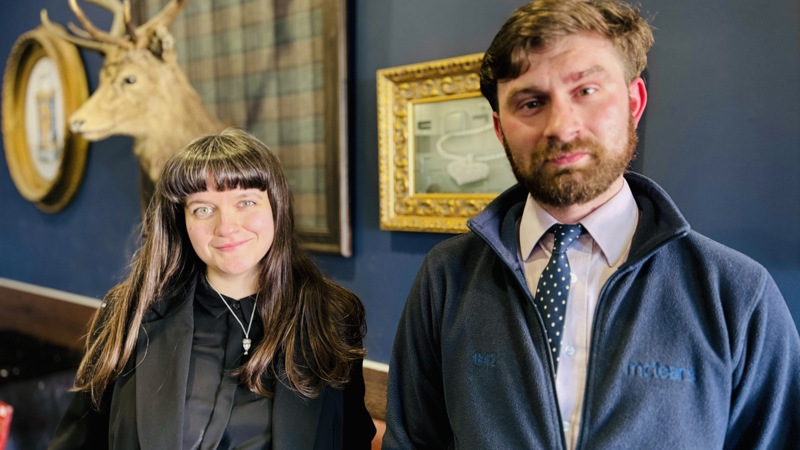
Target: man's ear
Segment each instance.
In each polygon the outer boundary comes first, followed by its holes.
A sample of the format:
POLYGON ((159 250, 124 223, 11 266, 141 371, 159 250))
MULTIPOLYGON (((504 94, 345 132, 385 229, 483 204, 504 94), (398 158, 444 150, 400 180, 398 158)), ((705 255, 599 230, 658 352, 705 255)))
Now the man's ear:
POLYGON ((492 114, 493 120, 494 130, 497 137, 501 144, 504 144, 504 138, 498 113, 497 112, 493 112, 493 116, 492 114))
POLYGON ((635 126, 637 126, 644 112, 647 102, 647 93, 645 83, 641 77, 636 77, 629 85, 629 90, 630 110, 635 126))

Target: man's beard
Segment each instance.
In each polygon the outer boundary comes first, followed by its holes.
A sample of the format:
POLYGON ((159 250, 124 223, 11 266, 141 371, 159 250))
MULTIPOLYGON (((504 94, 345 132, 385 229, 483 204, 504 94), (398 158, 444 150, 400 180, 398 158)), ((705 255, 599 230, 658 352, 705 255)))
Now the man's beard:
POLYGON ((504 134, 503 144, 514 174, 519 183, 523 185, 538 203, 557 208, 584 204, 596 198, 606 191, 627 169, 634 157, 638 139, 632 117, 628 129, 628 138, 624 151, 611 151, 594 139, 577 139, 568 143, 553 140, 549 140, 543 145, 538 146, 533 153, 528 167, 521 167, 514 158, 504 134), (546 170, 546 161, 577 151, 586 152, 585 157, 593 160, 588 166, 581 168, 564 168, 554 172, 546 170))

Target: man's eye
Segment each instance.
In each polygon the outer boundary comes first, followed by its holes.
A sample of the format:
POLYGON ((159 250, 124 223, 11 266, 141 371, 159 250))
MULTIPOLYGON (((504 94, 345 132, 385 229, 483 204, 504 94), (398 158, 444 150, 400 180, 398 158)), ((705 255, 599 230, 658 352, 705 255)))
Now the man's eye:
POLYGON ((539 107, 541 103, 537 100, 531 100, 522 104, 522 108, 525 109, 535 109, 539 107))
POLYGON ((585 88, 581 90, 581 95, 587 96, 585 95, 590 95, 594 94, 597 90, 596 88, 585 88))

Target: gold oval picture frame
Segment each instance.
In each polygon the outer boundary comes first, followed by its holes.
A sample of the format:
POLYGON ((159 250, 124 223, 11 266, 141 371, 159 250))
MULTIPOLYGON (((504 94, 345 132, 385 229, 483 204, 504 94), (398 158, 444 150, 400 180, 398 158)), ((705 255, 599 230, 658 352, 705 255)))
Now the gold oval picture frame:
POLYGON ((62 210, 74 196, 83 177, 87 158, 88 142, 69 131, 68 118, 88 97, 88 86, 84 68, 77 49, 74 45, 55 37, 41 26, 21 35, 15 43, 10 53, 3 76, 2 101, 2 127, 5 152, 10 174, 17 189, 25 199, 32 202, 42 211, 53 213, 62 210))

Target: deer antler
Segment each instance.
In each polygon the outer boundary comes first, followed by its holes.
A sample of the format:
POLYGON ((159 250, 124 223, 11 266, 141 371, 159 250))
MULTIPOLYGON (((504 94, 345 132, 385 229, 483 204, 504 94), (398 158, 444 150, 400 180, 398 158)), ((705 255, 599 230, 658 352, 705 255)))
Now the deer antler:
MULTIPOLYGON (((185 6, 188 0, 172 0, 169 4, 164 7, 157 15, 136 29, 136 36, 145 38, 139 42, 144 42, 143 46, 147 45, 147 37, 150 35, 151 31, 159 27, 168 28, 185 6)), ((141 46, 143 44, 137 44, 141 46)))
POLYGON ((111 12, 113 16, 111 27, 108 33, 114 36, 124 36, 127 19, 124 14, 124 4, 121 3, 115 0, 85 0, 86 2, 94 4, 111 12))
POLYGON ((70 8, 84 29, 82 29, 69 22, 68 27, 73 34, 69 34, 61 27, 54 24, 49 20, 46 10, 41 10, 41 21, 44 27, 58 36, 76 45, 106 54, 115 48, 132 49, 146 48, 149 43, 150 36, 156 28, 168 28, 189 0, 172 0, 153 18, 138 28, 133 25, 131 18, 130 0, 125 0, 121 3, 116 0, 85 0, 110 11, 113 15, 112 25, 109 31, 105 32, 99 29, 88 19, 76 0, 68 0, 70 8))
MULTIPOLYGON (((75 45, 105 54, 112 50, 112 46, 106 43, 95 41, 87 37, 87 33, 84 37, 85 32, 78 36, 70 35, 62 26, 54 24, 50 21, 46 10, 42 9, 40 13, 40 19, 45 29, 62 39, 75 45)), ((72 23, 69 28, 73 28, 72 23)))
POLYGON ((86 17, 76 0, 69 0, 69 5, 79 22, 83 25, 84 29, 79 28, 72 23, 68 23, 68 27, 74 35, 66 32, 63 27, 56 25, 51 22, 45 9, 41 10, 40 17, 42 24, 45 28, 59 37, 78 46, 106 54, 115 48, 121 47, 127 49, 133 48, 133 44, 124 37, 126 28, 130 28, 129 7, 126 15, 125 5, 113 0, 85 0, 110 11, 113 15, 112 25, 109 32, 103 32, 93 25, 86 17))
MULTIPOLYGON (((79 6, 76 0, 69 0, 69 5, 76 17, 86 31, 95 41, 102 42, 126 49, 133 49, 132 42, 121 36, 105 32, 99 29, 92 24, 85 15, 83 11, 79 6)), ((114 22, 118 21, 119 3, 111 9, 115 14, 114 22)), ((104 7, 110 6, 109 2, 97 0, 92 2, 104 7)), ((112 22, 112 29, 114 28, 112 22)))
POLYGON ((123 0, 123 10, 124 24, 128 34, 133 43, 135 47, 140 48, 139 41, 139 37, 133 24, 131 18, 131 8, 129 0, 123 0))

